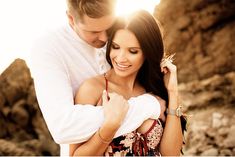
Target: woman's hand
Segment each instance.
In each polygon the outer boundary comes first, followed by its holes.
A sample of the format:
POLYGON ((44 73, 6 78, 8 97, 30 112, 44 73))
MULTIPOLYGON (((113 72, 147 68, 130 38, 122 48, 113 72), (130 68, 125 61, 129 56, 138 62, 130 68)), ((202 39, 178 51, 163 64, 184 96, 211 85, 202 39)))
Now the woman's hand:
POLYGON ((166 59, 162 61, 161 66, 161 70, 164 74, 164 82, 166 87, 168 91, 169 101, 168 108, 176 109, 179 106, 178 101, 178 89, 177 72, 177 67, 173 64, 172 63, 172 57, 173 57, 172 55, 166 58, 166 59))
POLYGON ((103 123, 110 126, 108 127, 110 127, 115 130, 116 129, 118 129, 121 125, 128 111, 129 107, 129 105, 126 99, 122 96, 115 93, 109 93, 109 101, 107 97, 107 93, 108 92, 104 91, 102 96, 102 100, 104 109, 105 122, 103 123))
POLYGON ((177 72, 177 67, 173 64, 172 63, 172 59, 171 61, 172 56, 171 56, 167 58, 162 61, 161 66, 161 70, 164 74, 164 81, 165 85, 168 90, 168 92, 177 92, 178 90, 177 72))

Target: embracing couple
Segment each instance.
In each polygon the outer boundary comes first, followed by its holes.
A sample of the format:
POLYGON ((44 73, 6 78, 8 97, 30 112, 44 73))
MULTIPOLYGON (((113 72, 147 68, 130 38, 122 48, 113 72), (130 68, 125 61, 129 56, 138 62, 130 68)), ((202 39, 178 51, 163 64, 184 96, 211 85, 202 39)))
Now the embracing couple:
POLYGON ((126 17, 115 17, 114 12, 115 0, 67 0, 67 10, 68 24, 61 28, 56 29, 35 42, 31 55, 31 70, 34 80, 37 97, 39 105, 50 132, 53 138, 61 147, 61 155, 82 156, 94 156, 98 155, 111 156, 134 156, 157 156, 180 155, 183 142, 183 131, 185 128, 185 120, 181 112, 181 107, 178 101, 177 69, 170 59, 163 60, 164 54, 164 47, 161 32, 155 18, 147 12, 142 10, 136 12, 126 17))

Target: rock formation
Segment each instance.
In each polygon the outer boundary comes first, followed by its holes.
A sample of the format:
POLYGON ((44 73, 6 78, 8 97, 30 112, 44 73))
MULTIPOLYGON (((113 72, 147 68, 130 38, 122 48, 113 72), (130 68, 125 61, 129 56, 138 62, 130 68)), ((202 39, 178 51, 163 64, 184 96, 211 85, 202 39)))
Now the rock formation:
MULTIPOLYGON (((178 66, 179 89, 181 97, 181 102, 186 113, 193 116, 188 116, 188 130, 185 135, 185 139, 186 143, 183 150, 185 155, 206 155, 214 156, 219 155, 223 156, 231 155, 235 156, 235 66, 234 62, 235 58, 235 0, 192 0, 188 1, 180 0, 162 0, 155 10, 155 15, 162 25, 166 52, 171 53, 176 53, 176 59, 174 63, 178 66)), ((54 143, 48 131, 39 109, 35 94, 33 82, 28 68, 23 60, 18 59, 7 69, 1 74, 0 79, 0 155, 59 155, 59 146, 54 143)))
POLYGON ((179 88, 181 96, 181 101, 187 113, 193 115, 188 117, 188 130, 186 134, 186 144, 184 148, 185 155, 208 155, 212 156, 221 155, 235 155, 235 105, 235 66, 234 62, 235 58, 235 1, 231 0, 192 0, 188 1, 180 0, 162 0, 160 4, 155 10, 155 16, 162 25, 163 35, 167 53, 176 53, 175 63, 178 68, 178 77, 180 84, 179 88))
POLYGON ((0 79, 0 144, 0 154, 5 156, 10 155, 30 156, 43 155, 59 155, 59 149, 58 145, 54 143, 48 130, 38 106, 38 105, 34 89, 34 85, 28 68, 24 61, 20 59, 17 59, 1 74, 0 79))
POLYGON ((188 83, 181 83, 179 87, 180 92, 181 96, 181 102, 189 116, 188 119, 188 130, 185 136, 186 138, 186 143, 184 151, 186 155, 192 155, 215 156, 225 156, 229 155, 234 156, 235 154, 235 88, 235 72, 231 72, 222 76, 220 75, 215 75, 209 78, 200 81, 196 80, 188 83))
POLYGON ((181 82, 185 82, 193 80, 201 80, 210 77, 215 74, 224 74, 231 71, 235 71, 235 66, 234 62, 235 58, 235 0, 192 0, 188 1, 180 0, 162 0, 160 4, 155 11, 155 15, 162 25, 164 32, 164 36, 166 48, 166 52, 176 53, 176 62, 178 66, 179 80, 181 82))

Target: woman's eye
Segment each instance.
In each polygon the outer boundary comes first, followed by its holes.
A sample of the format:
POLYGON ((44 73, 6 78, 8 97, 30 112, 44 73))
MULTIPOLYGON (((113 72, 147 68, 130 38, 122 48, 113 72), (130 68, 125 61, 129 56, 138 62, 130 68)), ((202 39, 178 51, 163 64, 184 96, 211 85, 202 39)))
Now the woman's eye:
POLYGON ((137 54, 138 52, 138 50, 131 50, 130 48, 129 52, 133 54, 137 54))
POLYGON ((101 33, 99 32, 89 32, 93 35, 95 35, 101 33))
POLYGON ((112 48, 115 49, 119 49, 119 46, 114 44, 112 44, 112 48))

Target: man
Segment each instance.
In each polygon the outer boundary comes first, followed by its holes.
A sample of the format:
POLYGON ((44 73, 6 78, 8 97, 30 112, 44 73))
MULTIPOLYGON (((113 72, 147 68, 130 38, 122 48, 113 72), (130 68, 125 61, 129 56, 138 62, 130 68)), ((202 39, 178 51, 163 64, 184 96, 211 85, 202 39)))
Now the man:
MULTIPOLYGON (((114 0, 67 0, 68 9, 67 13, 69 24, 62 28, 48 34, 44 37, 37 41, 33 47, 31 55, 31 70, 34 80, 38 102, 48 127, 55 141, 61 145, 61 155, 69 155, 68 144, 73 143, 80 143, 87 140, 96 132, 103 122, 104 118, 104 106, 112 105, 113 110, 109 109, 110 116, 120 104, 128 105, 129 110, 122 125, 116 133, 116 137, 134 130, 141 125, 143 121, 154 115, 159 115, 159 106, 149 103, 140 96, 129 100, 127 104, 123 97, 116 94, 111 95, 110 101, 109 101, 101 107, 95 107, 91 105, 74 105, 74 95, 82 82, 88 78, 105 72, 110 68, 105 59, 105 49, 103 48, 107 40, 107 31, 112 25, 115 19, 113 11, 114 9, 114 0), (141 110, 142 114, 135 115, 141 110)), ((149 99, 150 103, 154 98, 150 96, 149 99)))

